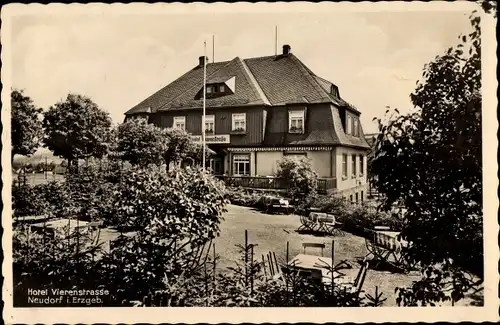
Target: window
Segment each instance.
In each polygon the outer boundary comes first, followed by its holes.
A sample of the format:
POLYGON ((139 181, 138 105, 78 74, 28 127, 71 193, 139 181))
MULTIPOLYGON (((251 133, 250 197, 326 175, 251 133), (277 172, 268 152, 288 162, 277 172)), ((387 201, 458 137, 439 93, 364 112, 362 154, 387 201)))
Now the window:
POLYGON ((224 85, 220 85, 219 88, 219 92, 225 92, 225 86, 224 85))
POLYGON ((352 204, 353 200, 353 196, 351 193, 350 197, 350 201, 352 204))
POLYGON ((352 155, 352 178, 355 178, 356 176, 356 155, 352 155))
POLYGON ((342 159, 342 177, 343 179, 347 179, 347 154, 343 154, 342 159))
POLYGON ((361 191, 361 202, 365 201, 364 200, 364 191, 361 191))
POLYGON ((364 159, 363 155, 359 155, 360 162, 359 165, 359 172, 360 176, 363 176, 364 170, 364 159))
POLYGON ((338 88, 336 86, 332 85, 331 88, 331 94, 336 97, 338 98, 339 97, 338 88))
POLYGON ((205 118, 205 133, 211 134, 215 134, 215 116, 213 115, 206 115, 205 118))
POLYGON ((207 86, 206 89, 207 94, 211 94, 213 91, 212 90, 212 86, 207 86))
POLYGON ((185 117, 183 116, 175 116, 173 122, 173 128, 178 129, 185 130, 185 117))
POLYGON ((289 132, 292 133, 303 133, 304 131, 304 110, 296 110, 294 111, 289 111, 289 132))
POLYGON ((241 154, 239 155, 234 155, 233 158, 233 175, 236 176, 249 176, 250 174, 250 155, 241 154))
POLYGON ((353 134, 354 136, 358 136, 359 135, 358 132, 358 122, 357 118, 354 118, 353 121, 353 134))
POLYGON ((358 193, 356 191, 355 196, 355 202, 358 203, 359 201, 358 193))
POLYGON ((351 116, 347 116, 347 123, 346 128, 347 134, 349 134, 350 135, 352 131, 351 128, 352 127, 351 122, 352 124, 351 120, 351 116))
POLYGON ((246 114, 244 113, 234 113, 236 114, 232 114, 232 131, 235 132, 239 132, 243 133, 246 132, 246 114))

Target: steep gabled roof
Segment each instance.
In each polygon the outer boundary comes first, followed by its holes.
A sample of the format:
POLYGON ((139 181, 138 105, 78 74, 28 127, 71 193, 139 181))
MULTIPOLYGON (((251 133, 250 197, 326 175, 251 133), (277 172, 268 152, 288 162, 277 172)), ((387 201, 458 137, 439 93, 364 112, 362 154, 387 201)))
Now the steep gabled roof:
MULTIPOLYGON (((211 63, 207 64, 207 83, 222 83, 236 76, 236 90, 234 94, 206 99, 206 107, 246 106, 251 105, 282 105, 300 103, 332 103, 338 106, 349 106, 345 101, 331 94, 330 89, 332 83, 317 76, 308 68, 293 54, 244 59, 236 58, 230 61, 211 63)), ((202 101, 196 98, 196 94, 200 91, 203 84, 203 70, 202 66, 197 66, 125 113, 130 114, 182 108, 198 108, 202 106, 202 101)))
MULTIPOLYGON (((125 113, 127 115, 142 112, 149 107, 151 112, 156 112, 159 108, 182 94, 187 90, 198 84, 202 84, 203 76, 203 68, 196 67, 191 70, 144 100, 125 113)), ((207 66, 207 76, 209 76, 222 67, 229 63, 227 62, 220 62, 209 64, 207 66)))
MULTIPOLYGON (((233 60, 224 62, 207 64, 207 84, 223 83, 234 77, 236 90, 233 94, 211 98, 206 99, 206 107, 213 107, 241 106, 256 105, 270 105, 270 104, 264 93, 244 62, 237 57, 233 60)), ((183 76, 165 87, 161 90, 137 105, 125 114, 131 114, 143 112, 149 107, 153 113, 158 111, 165 110, 185 108, 197 108, 202 107, 202 100, 195 97, 203 87, 203 66, 198 66, 191 70, 183 76)))

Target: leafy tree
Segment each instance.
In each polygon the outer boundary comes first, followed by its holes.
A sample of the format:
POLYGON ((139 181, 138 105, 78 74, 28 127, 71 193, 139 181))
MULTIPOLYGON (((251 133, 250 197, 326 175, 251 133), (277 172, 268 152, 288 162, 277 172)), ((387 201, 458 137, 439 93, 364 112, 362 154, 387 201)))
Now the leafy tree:
MULTIPOLYGON (((189 148, 185 156, 184 160, 191 160, 196 164, 201 165, 203 162, 203 145, 198 143, 191 142, 191 145, 187 148, 189 148)), ((205 145, 205 159, 207 159, 211 156, 209 148, 205 145)))
POLYGON ((318 185, 318 174, 313 169, 310 160, 304 158, 300 159, 297 159, 285 157, 282 161, 279 162, 278 169, 276 176, 286 180, 289 182, 289 194, 294 204, 298 205, 303 203, 310 197, 314 196, 316 194, 318 185))
POLYGON ((147 166, 149 164, 161 165, 163 162, 162 154, 166 151, 169 144, 168 139, 164 135, 164 131, 158 127, 148 123, 145 119, 130 119, 119 125, 116 130, 116 142, 113 155, 116 157, 129 162, 133 165, 147 166))
POLYGON ((42 113, 42 109, 35 107, 31 98, 23 94, 23 90, 11 90, 11 120, 12 162, 15 155, 18 154, 28 156, 34 153, 38 148, 43 137, 42 123, 38 115, 42 113))
POLYGON ((111 121, 109 114, 98 107, 90 98, 76 94, 69 94, 65 100, 57 103, 46 111, 44 115, 43 125, 46 133, 44 140, 45 146, 51 150, 54 154, 67 160, 70 168, 75 165, 78 166, 78 159, 83 159, 91 157, 101 157, 107 152, 110 133, 111 121))
POLYGON ((177 164, 183 161, 190 155, 196 155, 196 148, 190 135, 186 131, 178 129, 172 128, 163 129, 164 136, 168 139, 168 146, 163 153, 163 157, 167 167, 168 171, 171 163, 177 164))
MULTIPOLYGON (((461 35, 459 44, 436 58, 424 67, 423 78, 410 98, 418 111, 407 115, 399 115, 398 111, 385 122, 378 118, 380 134, 377 140, 374 157, 370 161, 370 168, 373 173, 371 181, 384 196, 384 206, 388 208, 395 203, 404 205, 407 210, 406 221, 402 236, 412 244, 408 249, 409 257, 424 267, 438 266, 445 273, 449 271, 455 278, 462 272, 471 271, 483 277, 482 214, 481 106, 481 41, 478 15, 471 15, 472 31, 467 35, 461 35)), ((453 299, 463 297, 454 287, 453 299)))

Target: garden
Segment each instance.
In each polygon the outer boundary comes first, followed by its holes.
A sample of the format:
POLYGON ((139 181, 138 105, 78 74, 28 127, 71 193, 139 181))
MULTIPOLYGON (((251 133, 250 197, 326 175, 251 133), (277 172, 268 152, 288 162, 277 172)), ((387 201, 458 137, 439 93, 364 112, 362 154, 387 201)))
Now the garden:
POLYGON ((420 111, 402 116, 396 111, 385 120, 378 120, 380 131, 369 166, 370 179, 383 199, 377 206, 345 202, 333 192, 323 196, 317 193, 317 176, 307 160, 283 159, 276 176, 290 181, 286 195, 294 209, 291 215, 265 214, 269 194, 228 187, 201 167, 203 147, 193 142, 187 133, 179 130, 158 128, 142 118, 132 119, 113 127, 109 115, 89 98, 74 94, 44 111, 35 107, 30 98, 17 90, 12 90, 12 155, 31 155, 41 144, 68 163, 64 181, 51 180, 35 184, 19 182, 12 187, 14 306, 26 306, 28 289, 69 289, 108 290, 109 294, 100 306, 339 306, 427 306, 467 304, 480 304, 483 278, 481 114, 479 17, 471 16, 472 32, 460 37, 460 43, 424 68, 423 78, 410 98, 420 111), (375 267, 365 259, 372 228, 385 227, 398 232, 398 236, 408 244, 400 250, 414 267, 409 274, 375 267), (306 240, 327 251, 332 261, 326 268, 331 277, 329 282, 317 281, 289 263, 301 250, 306 240), (314 209, 316 220, 330 216, 343 225, 337 234, 329 236, 297 231, 314 209), (354 282, 356 290, 347 290, 349 283, 337 281, 333 275, 352 272, 347 265, 360 270, 354 282), (450 85, 440 77, 443 73, 454 82, 450 85), (397 213, 397 207, 405 207, 404 217, 397 213), (436 100, 446 95, 447 103, 436 100), (357 285, 366 281, 362 291, 357 285))

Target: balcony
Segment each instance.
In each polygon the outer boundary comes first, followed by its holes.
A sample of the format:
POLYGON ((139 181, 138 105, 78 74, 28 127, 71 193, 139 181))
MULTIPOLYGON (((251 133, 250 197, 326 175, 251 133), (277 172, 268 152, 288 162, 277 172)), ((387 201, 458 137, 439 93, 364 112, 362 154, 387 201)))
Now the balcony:
MULTIPOLYGON (((281 190, 287 190, 289 187, 289 181, 285 179, 273 177, 261 177, 239 176, 224 176, 218 175, 214 177, 222 180, 229 186, 239 186, 244 188, 257 189, 280 191, 281 190)), ((327 190, 335 189, 337 185, 336 178, 319 178, 318 181, 318 194, 327 194, 327 190)))

